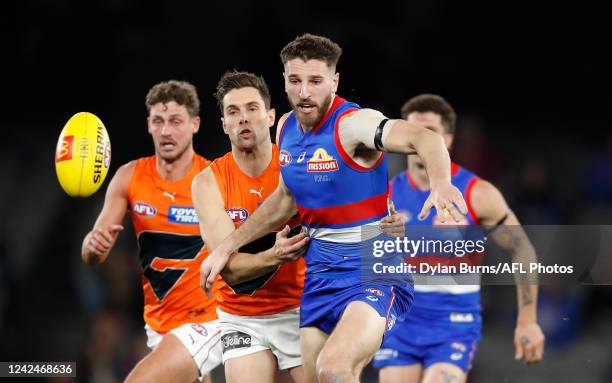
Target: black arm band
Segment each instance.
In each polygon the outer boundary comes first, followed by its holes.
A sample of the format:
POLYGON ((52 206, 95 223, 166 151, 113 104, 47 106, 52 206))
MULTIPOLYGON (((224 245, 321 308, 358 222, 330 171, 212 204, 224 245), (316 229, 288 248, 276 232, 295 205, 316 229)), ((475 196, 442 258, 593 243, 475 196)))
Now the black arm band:
POLYGON ((376 149, 380 151, 383 151, 382 136, 383 130, 386 123, 389 119, 387 118, 381 121, 376 130, 374 138, 374 144, 376 149))
POLYGON ((509 216, 509 213, 507 213, 491 228, 486 230, 486 233, 489 234, 496 230, 498 227, 502 225, 509 216))

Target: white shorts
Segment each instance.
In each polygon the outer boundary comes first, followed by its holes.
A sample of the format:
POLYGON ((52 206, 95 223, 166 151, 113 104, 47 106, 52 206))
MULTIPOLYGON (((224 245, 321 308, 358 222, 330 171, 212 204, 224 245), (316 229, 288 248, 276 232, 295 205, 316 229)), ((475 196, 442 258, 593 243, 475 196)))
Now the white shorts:
POLYGON ((301 356, 299 337, 299 308, 275 314, 263 316, 243 316, 231 314, 217 309, 219 320, 219 326, 221 330, 221 343, 223 347, 223 363, 230 359, 248 355, 264 350, 269 350, 276 356, 279 369, 283 370, 299 366, 303 364, 301 356))
MULTIPOLYGON (((167 333, 173 334, 184 346, 192 356, 200 372, 200 381, 222 362, 222 348, 220 340, 220 332, 218 320, 199 323, 187 323, 175 328, 167 333)), ((160 334, 152 329, 148 325, 144 325, 148 340, 146 345, 153 350, 159 345, 164 335, 160 334)))

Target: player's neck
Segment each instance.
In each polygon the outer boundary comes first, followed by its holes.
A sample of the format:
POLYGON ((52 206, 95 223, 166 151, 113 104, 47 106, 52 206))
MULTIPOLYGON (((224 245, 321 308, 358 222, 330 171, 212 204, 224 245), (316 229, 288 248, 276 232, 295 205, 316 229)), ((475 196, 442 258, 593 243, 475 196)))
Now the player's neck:
POLYGON ((159 156, 156 156, 156 168, 159 176, 168 181, 176 181, 181 179, 186 176, 193 166, 193 160, 194 154, 193 148, 188 148, 181 156, 174 161, 168 162, 159 156))
POLYGON ((250 177, 255 178, 262 174, 266 169, 272 160, 272 144, 270 140, 266 140, 252 149, 244 150, 232 145, 232 154, 235 161, 241 171, 250 177))

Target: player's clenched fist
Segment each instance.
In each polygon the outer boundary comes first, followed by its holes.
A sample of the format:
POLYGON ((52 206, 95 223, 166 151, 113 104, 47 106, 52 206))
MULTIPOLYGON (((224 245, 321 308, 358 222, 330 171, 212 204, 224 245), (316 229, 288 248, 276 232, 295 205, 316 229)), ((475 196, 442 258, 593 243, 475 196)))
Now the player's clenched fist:
POLYGON ((405 229, 406 217, 405 213, 400 213, 396 211, 394 204, 392 200, 387 200, 389 215, 382 218, 379 224, 379 226, 382 232, 390 236, 399 237, 405 236, 405 229))
POLYGON ((117 238, 119 233, 123 230, 123 226, 118 224, 112 224, 105 227, 96 227, 86 236, 83 249, 84 261, 88 264, 96 264, 105 260, 113 246, 117 238))
POLYGON ((544 351, 545 337, 539 325, 535 321, 527 324, 517 324, 515 331, 515 337, 514 341, 515 345, 515 360, 524 360, 526 365, 537 363, 542 359, 544 351))

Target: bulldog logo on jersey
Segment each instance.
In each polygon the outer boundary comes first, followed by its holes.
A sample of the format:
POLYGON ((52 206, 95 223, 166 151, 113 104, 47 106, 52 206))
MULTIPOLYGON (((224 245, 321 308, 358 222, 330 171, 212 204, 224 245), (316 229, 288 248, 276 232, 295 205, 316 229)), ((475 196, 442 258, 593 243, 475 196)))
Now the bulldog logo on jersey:
POLYGON ((337 160, 332 157, 328 154, 324 148, 318 148, 314 153, 311 159, 307 163, 307 172, 326 172, 337 171, 339 168, 337 160))

